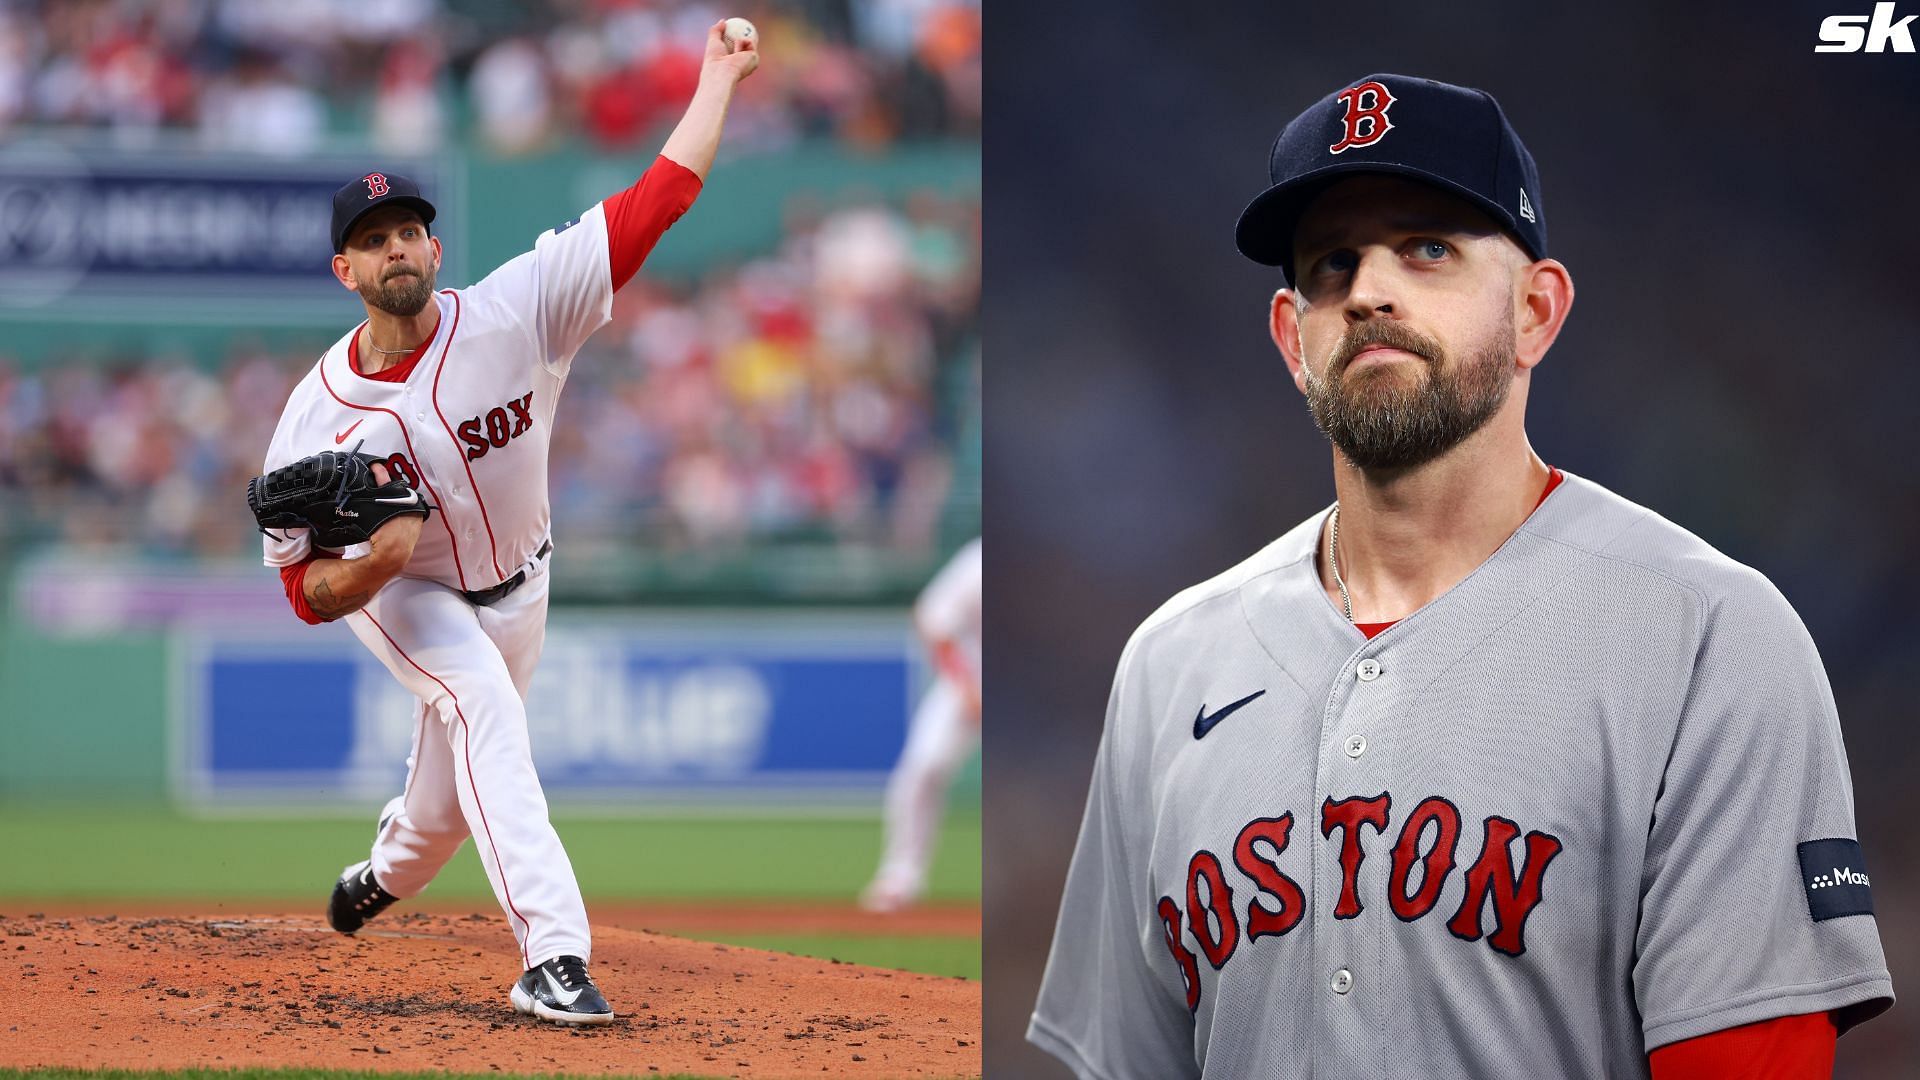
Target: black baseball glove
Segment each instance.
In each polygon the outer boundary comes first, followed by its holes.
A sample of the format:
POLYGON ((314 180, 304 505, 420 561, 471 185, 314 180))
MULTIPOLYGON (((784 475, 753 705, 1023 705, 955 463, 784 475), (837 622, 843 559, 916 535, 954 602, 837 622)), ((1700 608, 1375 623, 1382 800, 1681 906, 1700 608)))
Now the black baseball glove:
POLYGON ((247 501, 262 531, 305 527, 311 530, 315 546, 338 549, 369 541, 379 526, 396 516, 411 514, 428 517, 433 507, 382 459, 358 452, 358 443, 353 452, 323 451, 248 481, 247 501), (377 483, 371 467, 377 463, 388 469, 389 479, 385 484, 377 483))

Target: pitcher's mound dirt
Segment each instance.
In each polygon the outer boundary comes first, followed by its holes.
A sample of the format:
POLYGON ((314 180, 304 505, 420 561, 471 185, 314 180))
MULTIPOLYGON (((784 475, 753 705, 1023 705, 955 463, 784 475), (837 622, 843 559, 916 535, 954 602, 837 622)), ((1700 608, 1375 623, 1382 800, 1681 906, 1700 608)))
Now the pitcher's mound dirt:
POLYGON ((0 997, 0 1066, 119 1068, 298 1066, 378 1071, 556 1072, 766 1077, 960 1077, 980 1074, 981 987, 977 982, 882 970, 622 929, 596 928, 592 970, 618 1017, 605 1028, 570 1029, 514 1014, 506 994, 520 967, 507 926, 498 916, 391 913, 350 939, 334 933, 317 917, 276 915, 136 919, 107 916, 52 917, 0 915, 0 970, 12 975, 0 997))

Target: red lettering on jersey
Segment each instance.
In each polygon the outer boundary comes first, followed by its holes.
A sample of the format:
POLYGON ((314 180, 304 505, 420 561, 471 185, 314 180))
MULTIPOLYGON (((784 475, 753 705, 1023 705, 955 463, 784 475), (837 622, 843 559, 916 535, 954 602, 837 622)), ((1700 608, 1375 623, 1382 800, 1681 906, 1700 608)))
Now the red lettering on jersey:
POLYGON ((480 433, 481 421, 477 416, 463 421, 458 428, 459 438, 469 445, 466 454, 468 460, 477 460, 485 455, 489 448, 488 440, 480 433))
POLYGON ((1233 851, 1236 866, 1255 882, 1257 888, 1278 900, 1280 911, 1270 911, 1255 897, 1247 904, 1247 938, 1250 942, 1260 937, 1283 935, 1299 923, 1304 913, 1305 899, 1301 887, 1278 868, 1278 856, 1287 846, 1293 818, 1290 812, 1276 818, 1259 818, 1247 823, 1235 840, 1233 851), (1256 851, 1255 844, 1263 841, 1272 847, 1275 857, 1271 860, 1265 859, 1256 851))
POLYGON ((367 199, 371 200, 388 194, 391 189, 388 181, 382 173, 369 173, 362 181, 368 185, 370 193, 367 199))
POLYGON ((1232 896, 1219 859, 1210 851, 1202 850, 1193 855, 1189 865, 1187 889, 1187 914, 1188 924, 1208 961, 1218 971, 1238 947, 1239 929, 1232 903, 1232 896), (1199 894, 1199 883, 1203 879, 1208 883, 1208 893, 1204 905, 1199 894), (1217 920, 1220 928, 1217 936, 1212 932, 1211 920, 1217 920))
POLYGON ((1560 839, 1537 831, 1526 834, 1525 861, 1517 878, 1514 874, 1508 844, 1521 834, 1517 823, 1492 815, 1485 820, 1485 843, 1476 863, 1465 873, 1466 892, 1460 909, 1447 925, 1452 934, 1472 942, 1481 936, 1481 914, 1491 895, 1496 929, 1488 938, 1489 944, 1498 951, 1517 958, 1525 952, 1523 933, 1527 918, 1540 901, 1542 881, 1546 867, 1562 848, 1560 839))
POLYGON ((514 425, 511 432, 511 437, 518 437, 532 426, 532 419, 529 411, 533 392, 529 392, 518 400, 507 403, 514 416, 514 425))
POLYGON ((1376 81, 1368 81, 1340 92, 1336 99, 1346 104, 1346 113, 1343 119, 1344 131, 1341 139, 1329 147, 1329 153, 1339 154, 1350 148, 1370 145, 1380 140, 1393 126, 1387 115, 1387 110, 1396 100, 1384 85, 1376 81))
POLYGON ((409 486, 418 488, 420 484, 419 474, 406 458, 404 454, 396 452, 386 459, 386 463, 391 471, 405 480, 409 486))
POLYGON ((1406 922, 1418 919, 1431 910, 1455 864, 1455 854, 1460 828, 1460 812, 1446 799, 1435 796, 1422 801, 1407 818, 1393 850, 1387 899, 1395 915, 1406 922), (1437 824, 1435 843, 1422 859, 1418 851, 1421 838, 1430 822, 1437 824), (1422 862, 1422 877, 1418 891, 1412 896, 1407 895, 1407 886, 1415 860, 1422 862))
POLYGON ((1178 906, 1172 898, 1163 896, 1157 903, 1157 914, 1162 924, 1164 938, 1169 950, 1180 970, 1186 993, 1186 1004, 1190 1013, 1196 1010, 1200 1000, 1201 990, 1196 956, 1181 944, 1180 937, 1181 914, 1178 906))
POLYGON ((1359 829, 1363 825, 1370 825, 1376 833, 1383 832, 1389 820, 1391 799, 1387 792, 1371 798, 1350 798, 1336 802, 1330 796, 1322 806, 1322 833, 1330 838, 1335 827, 1343 830, 1339 858, 1343 876, 1341 892, 1333 914, 1338 919, 1350 919, 1358 916, 1364 909, 1357 896, 1357 874, 1365 854, 1360 843, 1359 829))
POLYGON ((461 423, 457 429, 460 440, 467 444, 466 457, 470 462, 484 457, 490 448, 501 448, 533 427, 534 423, 530 410, 534 391, 529 391, 518 399, 509 401, 503 406, 494 408, 482 416, 471 417, 461 423))

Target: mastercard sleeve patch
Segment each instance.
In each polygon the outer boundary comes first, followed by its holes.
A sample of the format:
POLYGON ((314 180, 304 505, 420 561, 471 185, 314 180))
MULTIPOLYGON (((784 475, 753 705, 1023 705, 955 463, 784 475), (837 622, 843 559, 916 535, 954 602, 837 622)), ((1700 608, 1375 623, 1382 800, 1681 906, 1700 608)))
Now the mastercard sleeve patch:
POLYGON ((1870 885, 1862 850, 1857 840, 1846 838, 1830 838, 1803 842, 1798 845, 1798 856, 1811 917, 1816 922, 1845 916, 1873 914, 1870 885))

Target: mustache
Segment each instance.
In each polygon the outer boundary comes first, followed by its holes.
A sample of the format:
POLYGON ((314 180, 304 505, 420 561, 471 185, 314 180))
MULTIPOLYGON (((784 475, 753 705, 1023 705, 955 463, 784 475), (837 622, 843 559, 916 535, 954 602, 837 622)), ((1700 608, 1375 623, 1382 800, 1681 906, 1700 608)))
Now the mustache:
POLYGON ((383 275, 382 280, 390 280, 397 277, 410 275, 418 277, 421 276, 419 271, 413 268, 404 265, 399 266, 383 275))
POLYGON ((1367 347, 1378 344, 1412 353, 1431 363, 1439 363, 1444 351, 1438 342, 1396 322, 1376 319, 1370 319, 1351 328, 1345 333, 1330 356, 1328 370, 1333 377, 1343 372, 1354 356, 1367 347))

